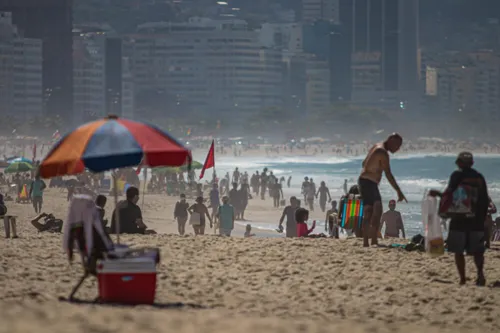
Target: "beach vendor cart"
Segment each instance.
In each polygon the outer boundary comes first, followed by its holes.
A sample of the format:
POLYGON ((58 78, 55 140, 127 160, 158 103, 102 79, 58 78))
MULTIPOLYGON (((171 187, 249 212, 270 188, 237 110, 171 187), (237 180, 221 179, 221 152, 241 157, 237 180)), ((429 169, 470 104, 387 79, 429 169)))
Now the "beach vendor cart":
MULTIPOLYGON (((60 139, 40 164, 40 175, 44 178, 78 174, 87 169, 93 172, 115 171, 116 169, 141 165, 145 167, 178 166, 192 163, 191 152, 166 132, 147 124, 113 116, 83 125, 60 139)), ((74 243, 80 252, 84 269, 84 274, 71 293, 69 300, 74 300, 75 293, 86 278, 92 274, 98 277, 99 302, 125 304, 153 304, 156 290, 156 271, 159 260, 159 250, 155 248, 135 249, 119 243, 120 223, 116 223, 117 243, 110 244, 111 239, 100 230, 95 213, 89 199, 84 196, 77 196, 71 203, 64 234, 64 247, 71 259, 74 243), (82 211, 89 212, 81 215, 82 211)), ((117 178, 114 174, 113 179, 115 189, 117 186, 117 178)), ((115 209, 115 218, 119 220, 119 210, 115 209)), ((117 196, 115 192, 115 207, 117 202, 117 196)))

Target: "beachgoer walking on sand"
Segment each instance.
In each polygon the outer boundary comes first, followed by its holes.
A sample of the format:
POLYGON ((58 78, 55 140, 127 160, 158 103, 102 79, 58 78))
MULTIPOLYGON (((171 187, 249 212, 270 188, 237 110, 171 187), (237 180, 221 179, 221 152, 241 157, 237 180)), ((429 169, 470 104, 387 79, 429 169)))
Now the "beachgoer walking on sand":
POLYGON ((268 169, 266 168, 264 168, 260 176, 260 186, 261 196, 261 200, 265 200, 265 192, 266 194, 269 178, 269 177, 267 174, 268 169))
POLYGON ((245 220, 244 214, 246 209, 248 205, 248 201, 250 196, 250 188, 247 182, 243 182, 240 187, 239 193, 240 203, 240 218, 241 220, 245 220))
POLYGON ((233 173, 232 179, 232 183, 236 183, 239 184, 240 175, 241 175, 238 169, 238 167, 236 167, 233 173))
POLYGON ((304 197, 304 201, 307 202, 307 194, 309 190, 309 185, 310 185, 308 177, 304 177, 304 181, 302 183, 301 189, 301 193, 302 193, 304 197))
POLYGON ((380 222, 380 232, 385 222, 385 229, 384 238, 399 238, 399 232, 402 231, 402 239, 406 238, 404 226, 401 214, 400 212, 395 210, 396 206, 396 200, 390 200, 389 205, 389 210, 383 213, 380 222))
POLYGON ((378 235, 380 219, 382 214, 382 201, 378 186, 382 177, 382 173, 385 173, 387 179, 398 195, 398 202, 407 201, 391 172, 390 164, 389 153, 396 153, 401 147, 403 140, 399 134, 394 133, 387 138, 384 142, 374 145, 369 151, 366 157, 362 163, 362 170, 358 181, 361 197, 363 198, 364 206, 363 212, 364 216, 363 223, 363 246, 369 247, 369 238, 371 235, 371 245, 378 245, 378 235))
POLYGON ((273 183, 270 187, 271 191, 271 195, 273 199, 273 204, 274 208, 279 208, 280 206, 280 201, 283 196, 282 186, 278 180, 275 180, 274 185, 273 183))
POLYGON ((346 178, 343 185, 344 194, 347 194, 348 192, 348 181, 346 178))
POLYGON ((179 235, 183 236, 185 233, 185 226, 189 215, 188 212, 189 205, 186 201, 186 197, 185 194, 181 194, 180 197, 180 201, 177 202, 174 209, 174 219, 177 221, 178 225, 178 229, 179 235))
POLYGON ((197 197, 196 202, 195 204, 188 208, 188 212, 192 215, 194 213, 198 213, 199 215, 199 223, 193 224, 193 228, 195 235, 204 235, 206 223, 206 219, 207 217, 210 223, 210 228, 214 227, 213 226, 213 222, 208 211, 208 208, 204 205, 202 197, 197 197))
POLYGON ((218 210, 217 216, 219 220, 219 235, 224 236, 231 236, 231 233, 234 228, 235 214, 235 210, 233 206, 229 204, 229 199, 226 195, 222 199, 222 204, 218 210))
POLYGON ((31 198, 34 209, 37 214, 41 213, 43 202, 43 193, 46 187, 46 186, 45 182, 41 179, 39 174, 37 173, 34 180, 31 183, 29 191, 30 197, 31 198))
POLYGON ((484 265, 485 237, 484 223, 488 212, 489 199, 486 181, 481 173, 472 168, 474 162, 472 153, 467 152, 461 152, 456 159, 456 164, 459 169, 451 174, 446 190, 442 193, 436 190, 430 190, 429 196, 453 196, 454 193, 460 186, 465 185, 473 188, 477 191, 476 195, 470 195, 472 202, 471 207, 475 207, 474 216, 470 217, 465 214, 451 218, 449 225, 449 231, 447 241, 448 251, 455 254, 455 262, 460 278, 460 284, 466 284, 465 259, 464 252, 473 256, 477 271, 476 285, 480 286, 484 286, 486 282, 483 270, 484 265))
POLYGON ((219 189, 218 191, 217 183, 214 183, 210 192, 209 199, 210 197, 211 216, 213 221, 215 219, 220 205, 220 198, 219 189))
POLYGON ((329 190, 324 181, 323 180, 320 184, 320 186, 316 194, 316 197, 317 199, 319 194, 319 202, 322 212, 325 212, 326 208, 327 198, 328 195, 328 201, 331 201, 331 196, 329 190))
POLYGON ((250 180, 253 193, 257 195, 259 194, 260 180, 260 176, 258 171, 256 171, 256 172, 253 176, 252 174, 251 180, 250 180))
POLYGON ((309 185, 307 186, 306 201, 307 205, 309 206, 309 210, 312 211, 314 211, 314 201, 316 193, 315 187, 312 182, 309 182, 309 185))
POLYGON ((228 195, 229 199, 229 204, 235 209, 236 219, 240 219, 241 207, 241 194, 238 189, 238 184, 233 182, 232 186, 233 188, 229 191, 228 195))
POLYGON ((296 197, 292 196, 290 199, 290 205, 285 207, 283 211, 282 215, 280 219, 278 229, 282 231, 283 227, 283 222, 286 216, 287 221, 286 222, 286 237, 295 237, 297 236, 297 232, 295 216, 295 212, 299 207, 298 202, 296 197))
POLYGON ((289 176, 287 182, 287 187, 290 188, 291 184, 292 176, 289 176))

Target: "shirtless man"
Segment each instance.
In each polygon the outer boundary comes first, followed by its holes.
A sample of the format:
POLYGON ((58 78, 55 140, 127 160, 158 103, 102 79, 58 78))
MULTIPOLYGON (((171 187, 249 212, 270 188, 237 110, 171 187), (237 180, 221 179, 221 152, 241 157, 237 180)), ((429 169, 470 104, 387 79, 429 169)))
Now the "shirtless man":
POLYGON ((391 185, 396 191, 398 195, 398 202, 407 201, 404 195, 400 189, 390 169, 389 153, 395 153, 400 149, 403 139, 399 134, 394 133, 387 138, 384 142, 376 144, 371 148, 362 164, 362 170, 358 182, 362 199, 364 203, 364 210, 363 229, 367 232, 363 232, 364 247, 368 247, 371 233, 372 245, 378 245, 378 235, 380 220, 382 213, 382 209, 381 196, 378 187, 384 172, 391 185))
POLYGON ((403 239, 405 238, 405 231, 401 214, 400 212, 395 210, 396 206, 396 200, 390 200, 389 205, 389 210, 383 213, 380 222, 380 230, 382 229, 384 222, 386 226, 385 231, 384 238, 399 238, 399 233, 401 230, 403 239))

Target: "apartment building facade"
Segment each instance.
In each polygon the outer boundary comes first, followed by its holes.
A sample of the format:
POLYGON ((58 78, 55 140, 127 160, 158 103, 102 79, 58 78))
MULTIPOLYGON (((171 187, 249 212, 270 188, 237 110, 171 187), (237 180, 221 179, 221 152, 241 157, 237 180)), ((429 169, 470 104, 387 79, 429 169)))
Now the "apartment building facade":
POLYGON ((139 26, 137 34, 128 37, 128 50, 133 60, 132 69, 136 96, 148 92, 156 92, 153 96, 163 95, 165 102, 158 112, 183 113, 187 111, 198 112, 208 112, 212 114, 244 114, 270 107, 279 107, 283 105, 282 96, 282 58, 281 51, 262 47, 259 41, 259 32, 248 30, 245 20, 214 20, 203 18, 193 18, 185 23, 155 23, 139 26))
POLYGON ((41 116, 43 111, 42 62, 42 41, 38 39, 24 38, 19 33, 17 28, 12 22, 12 14, 9 12, 0 12, 0 111, 4 115, 10 115, 17 118, 26 119, 41 116))

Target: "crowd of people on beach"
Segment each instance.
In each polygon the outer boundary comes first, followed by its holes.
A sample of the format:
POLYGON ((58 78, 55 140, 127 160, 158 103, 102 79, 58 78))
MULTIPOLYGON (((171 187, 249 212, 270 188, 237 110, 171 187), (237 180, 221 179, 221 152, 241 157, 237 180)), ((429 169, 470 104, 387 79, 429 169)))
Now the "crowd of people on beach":
MULTIPOLYGON (((342 185, 344 194, 335 201, 326 182, 320 181, 318 186, 313 178, 305 177, 302 183, 300 196, 291 196, 287 201, 283 190, 291 186, 292 177, 277 176, 267 168, 251 174, 236 167, 232 173, 219 178, 214 174, 212 180, 205 182, 197 181, 194 171, 182 170, 153 173, 147 185, 148 192, 180 197, 173 212, 179 234, 185 236, 187 224, 191 226, 195 235, 205 235, 207 226, 220 236, 231 236, 235 228, 235 221, 245 221, 245 213, 252 200, 270 200, 273 208, 282 210, 276 230, 288 237, 330 237, 338 240, 341 236, 362 238, 363 247, 378 246, 380 239, 403 239, 407 237, 402 215, 397 209, 397 202, 408 202, 391 171, 390 156, 401 149, 403 138, 398 134, 392 134, 386 140, 371 147, 334 149, 335 153, 366 154, 357 183, 349 187, 347 179, 342 185), (384 212, 379 185, 384 174, 397 195, 397 200, 389 200, 388 209, 384 212), (324 233, 317 232, 316 220, 307 225, 310 214, 319 208, 324 215, 324 233), (362 208, 352 215, 344 208, 352 202, 362 202, 362 208)), ((482 174, 473 168, 474 162, 472 153, 465 151, 458 154, 455 165, 459 168, 452 172, 445 191, 430 190, 428 196, 441 198, 440 213, 444 227, 448 233, 444 245, 449 253, 453 253, 461 284, 466 284, 465 261, 464 253, 473 256, 477 271, 476 285, 485 286, 484 265, 484 252, 491 247, 491 241, 500 241, 500 218, 493 219, 496 208, 488 193, 487 183, 482 174), (463 204, 463 212, 447 213, 457 200, 458 190, 463 204)), ((110 223, 105 219, 106 196, 98 194, 105 180, 104 174, 84 173, 72 180, 52 179, 48 185, 39 177, 34 166, 33 172, 17 173, 10 176, 0 173, 0 183, 9 189, 1 198, 0 207, 10 200, 23 200, 32 204, 36 215, 30 222, 39 232, 62 232, 63 222, 60 217, 43 211, 44 193, 47 187, 59 186, 67 189, 69 202, 76 195, 84 193, 92 196, 101 215, 102 226, 107 233, 156 234, 144 222, 141 208, 138 204, 140 182, 137 170, 128 168, 117 171, 116 176, 128 186, 125 190, 125 199, 116 204, 110 223)), ((434 148, 446 152, 466 144, 436 143, 434 148)), ((429 143, 416 143, 406 146, 405 151, 418 150, 429 143)), ((252 226, 246 224, 244 237, 253 237, 252 226)), ((492 146, 484 149, 485 154, 494 152, 500 148, 492 146)), ((267 149, 266 154, 279 154, 281 149, 267 149)), ((112 187, 109 193, 114 194, 121 190, 112 187)), ((324 153, 323 149, 319 148, 312 153, 324 153)), ((281 150, 300 149, 286 146, 281 150)), ((241 149, 236 155, 241 156, 241 149)))

